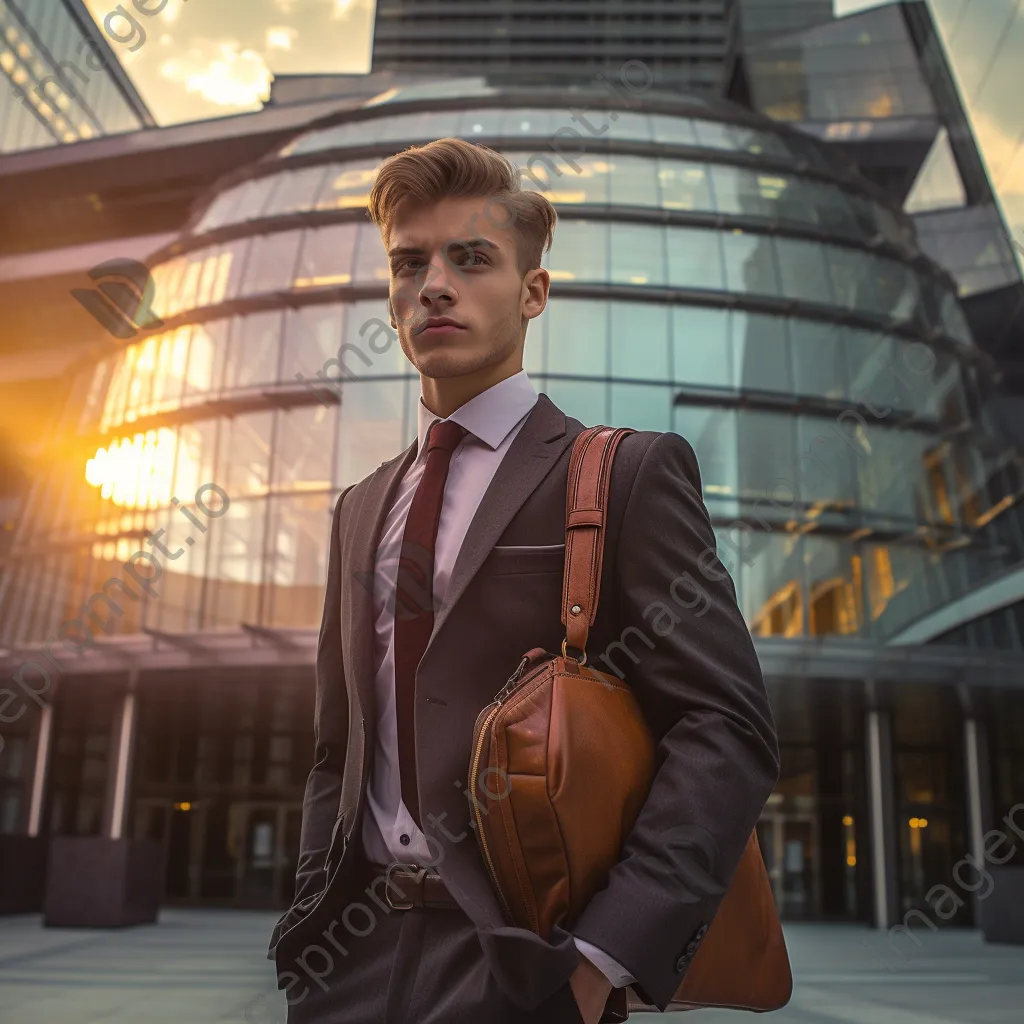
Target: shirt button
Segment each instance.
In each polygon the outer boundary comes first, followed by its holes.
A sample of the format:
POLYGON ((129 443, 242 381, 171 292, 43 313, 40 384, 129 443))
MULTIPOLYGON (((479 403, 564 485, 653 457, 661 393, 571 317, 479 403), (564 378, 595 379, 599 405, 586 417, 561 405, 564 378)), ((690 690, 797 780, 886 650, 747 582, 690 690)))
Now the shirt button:
POLYGON ((400 841, 403 846, 408 846, 411 840, 408 834, 401 834, 400 841))

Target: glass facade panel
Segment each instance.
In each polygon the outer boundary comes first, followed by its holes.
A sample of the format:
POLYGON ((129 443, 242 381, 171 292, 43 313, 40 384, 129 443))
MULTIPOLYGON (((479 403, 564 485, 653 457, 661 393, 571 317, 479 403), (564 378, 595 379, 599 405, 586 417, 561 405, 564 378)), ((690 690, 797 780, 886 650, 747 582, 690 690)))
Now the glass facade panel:
POLYGON ((722 257, 722 237, 716 230, 695 229, 675 229, 668 232, 667 249, 669 282, 674 286, 700 289, 723 290, 725 286, 725 274, 722 257))
MULTIPOLYGON (((796 450, 796 425, 791 415, 779 413, 742 409, 738 411, 737 445, 739 473, 739 496, 754 501, 774 494, 781 477, 787 485, 792 484, 791 474, 779 472, 796 450)), ((792 486, 787 487, 787 494, 793 491, 792 486)))
POLYGON ((698 145, 696 129, 694 121, 690 119, 659 114, 650 114, 650 120, 654 142, 678 145, 698 145))
POLYGON ((183 402, 198 401, 220 388, 228 351, 229 320, 217 320, 193 325, 191 329, 188 360, 183 390, 183 402))
POLYGON ((515 153, 507 155, 519 169, 523 186, 535 191, 541 191, 550 202, 557 205, 570 205, 589 204, 606 205, 610 199, 610 177, 612 165, 608 157, 600 154, 582 154, 573 157, 573 162, 579 170, 574 167, 566 174, 561 162, 544 154, 515 153))
POLYGON ((662 285, 666 283, 665 242, 664 231, 657 226, 645 225, 617 224, 611 224, 611 257, 610 280, 616 283, 643 285, 662 285))
MULTIPOLYGON (((712 166, 712 180, 717 209, 721 213, 769 219, 774 216, 774 204, 770 198, 771 194, 777 192, 777 188, 766 187, 762 182, 771 179, 760 173, 750 169, 725 165, 712 166)), ((775 179, 781 183, 785 179, 775 179)))
POLYGON ((549 271, 553 282, 566 281, 606 282, 609 278, 608 261, 609 225, 601 222, 577 220, 565 220, 559 223, 551 248, 545 255, 544 265, 549 271))
POLYGON ((689 211, 713 211, 716 207, 711 191, 709 166, 705 164, 657 158, 657 175, 662 207, 689 211))
POLYGON ((236 389, 271 383, 277 380, 280 353, 282 310, 274 310, 233 319, 224 383, 225 389, 236 389))
POLYGON ((342 384, 342 400, 338 425, 338 441, 335 468, 335 487, 345 487, 360 480, 405 447, 403 439, 403 415, 408 380, 396 379, 353 382, 342 384))
MULTIPOLYGON (((232 499, 227 511, 219 518, 209 540, 210 551, 203 619, 204 629, 237 629, 240 622, 259 623, 260 585, 263 578, 265 528, 267 501, 242 499, 243 489, 222 484, 232 499)), ((236 428, 240 449, 230 446, 221 449, 230 457, 221 466, 224 479, 237 478, 239 485, 246 484, 255 492, 265 492, 268 452, 270 414, 254 417, 240 417, 235 423, 245 420, 249 422, 236 428), (229 468, 239 458, 240 450, 246 465, 229 468)))
POLYGON ((817 396, 837 401, 850 396, 845 373, 845 357, 846 351, 841 326, 794 318, 789 321, 789 329, 795 394, 817 396))
POLYGON ((545 314, 547 321, 547 350, 546 373, 601 377, 609 375, 609 312, 607 304, 582 300, 562 299, 550 303, 545 314))
POLYGON ((672 306, 671 310, 673 347, 673 378, 677 383, 706 387, 723 388, 732 386, 729 311, 696 307, 672 306))
POLYGON ((354 281, 366 283, 374 282, 384 285, 390 280, 387 254, 378 228, 371 224, 359 224, 358 241, 355 256, 354 281))
POLYGON ((732 332, 732 386, 741 391, 771 391, 792 392, 793 388, 785 320, 781 317, 733 312, 731 316, 732 332))
POLYGON ((296 230, 258 236, 253 239, 242 287, 241 294, 251 295, 288 289, 295 277, 295 267, 303 232, 296 230))
POLYGON ((327 173, 327 168, 323 166, 314 166, 276 175, 277 184, 271 194, 264 211, 266 216, 280 216, 295 212, 308 210, 314 207, 327 173))
POLYGON ((564 127, 565 115, 556 110, 544 109, 505 109, 501 125, 501 134, 508 137, 525 136, 539 136, 548 137, 560 127, 564 127))
POLYGON ((794 239, 776 238, 775 243, 777 259, 782 281, 782 292, 786 297, 806 302, 833 304, 827 267, 824 256, 824 248, 820 243, 794 239))
POLYGON ((544 391, 554 403, 585 423, 607 423, 609 418, 609 384, 605 382, 582 381, 547 378, 541 381, 538 387, 538 391, 544 391))
POLYGON ((336 357, 342 340, 345 307, 341 305, 313 305, 285 311, 284 338, 280 379, 285 385, 297 380, 312 382, 321 371, 325 377, 333 376, 327 362, 336 357))
POLYGON ((277 181, 275 176, 269 175, 249 180, 243 187, 237 203, 232 212, 232 222, 240 222, 261 217, 277 181))
POLYGON ((618 155, 605 159, 611 188, 610 193, 611 202, 618 205, 657 206, 660 202, 655 162, 648 158, 618 155))
POLYGON ((222 422, 219 438, 219 452, 217 464, 218 483, 232 498, 232 509, 237 498, 266 494, 269 486, 270 468, 270 458, 274 439, 273 432, 273 412, 267 411, 240 415, 222 422))
POLYGON ((798 420, 798 447, 794 461, 799 479, 799 496, 808 507, 808 516, 827 524, 830 512, 840 512, 839 521, 849 525, 858 505, 858 461, 873 455, 864 449, 858 421, 840 422, 832 418, 800 416, 798 420))
POLYGON ((771 237, 748 234, 737 229, 721 235, 728 289, 734 292, 773 296, 781 294, 771 237))
POLYGON ((860 632, 863 615, 862 608, 862 576, 860 556, 854 553, 854 547, 850 542, 837 539, 808 536, 802 542, 806 589, 807 631, 809 636, 852 635, 860 632))
MULTIPOLYGON (((669 307, 661 304, 613 302, 611 306, 611 338, 612 376, 618 378, 641 378, 664 383, 670 378, 669 363, 669 307)), ((667 407, 660 412, 662 426, 656 429, 664 429, 670 418, 667 407)))
POLYGON ((271 485, 272 490, 314 491, 329 490, 332 484, 332 457, 337 428, 336 419, 337 407, 318 405, 309 407, 278 411, 273 453, 273 470, 271 485))
POLYGON ((672 390, 663 386, 617 383, 611 390, 611 421, 617 425, 626 426, 639 430, 663 431, 671 414, 672 390))
POLYGON ((294 288, 322 287, 349 283, 353 280, 352 265, 358 224, 344 223, 304 230, 301 254, 295 271, 294 288))
POLYGON ((753 636, 797 637, 804 634, 804 579, 800 542, 795 536, 779 532, 767 533, 728 531, 726 535, 736 553, 728 564, 737 585, 740 607, 753 636))
POLYGON ((708 502, 718 498, 735 497, 738 493, 738 463, 737 414, 735 410, 684 404, 674 406, 672 429, 687 439, 697 455, 705 497, 708 502))
POLYGON ((608 132, 601 135, 611 140, 625 140, 647 142, 651 140, 652 134, 652 129, 649 115, 632 111, 616 110, 614 119, 609 118, 608 132))
POLYGON ((306 628, 321 617, 327 572, 328 541, 334 506, 338 495, 333 494, 305 494, 292 497, 272 499, 269 506, 268 527, 268 544, 267 599, 263 624, 272 628, 306 628))
POLYGON ((7 87, 0 96, 0 152, 11 152, 80 141, 141 129, 151 119, 142 101, 129 84, 113 73, 92 39, 83 32, 77 20, 63 4, 0 1, 0 73, 7 87))
POLYGON ((316 204, 316 209, 361 208, 366 207, 380 161, 374 158, 360 161, 333 165, 327 169, 326 179, 321 188, 316 204))

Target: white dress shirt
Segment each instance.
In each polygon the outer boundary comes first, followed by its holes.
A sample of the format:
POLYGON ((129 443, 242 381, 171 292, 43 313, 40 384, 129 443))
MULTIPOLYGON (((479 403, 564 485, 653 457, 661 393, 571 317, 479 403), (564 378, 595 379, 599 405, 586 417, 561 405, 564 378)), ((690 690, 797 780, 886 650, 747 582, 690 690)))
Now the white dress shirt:
MULTIPOLYGON (((373 590, 375 688, 377 708, 373 765, 367 789, 367 811, 363 818, 362 840, 367 857, 374 862, 433 862, 434 854, 402 801, 398 757, 394 663, 394 614, 396 581, 401 545, 408 512, 425 467, 428 431, 442 418, 429 411, 420 398, 418 405, 418 453, 397 487, 394 503, 385 518, 376 555, 373 590)), ((433 585, 435 616, 443 601, 458 552, 490 481, 539 397, 524 369, 464 403, 447 418, 468 430, 452 454, 444 493, 436 541, 433 585)), ((577 947, 604 973, 616 988, 636 980, 605 952, 577 938, 577 947)))

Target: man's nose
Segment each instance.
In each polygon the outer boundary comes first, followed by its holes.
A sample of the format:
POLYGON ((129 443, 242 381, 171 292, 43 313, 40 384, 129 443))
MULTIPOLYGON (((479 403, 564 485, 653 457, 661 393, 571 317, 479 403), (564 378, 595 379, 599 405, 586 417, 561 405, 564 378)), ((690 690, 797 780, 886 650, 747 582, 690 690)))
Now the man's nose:
POLYGON ((448 260, 443 256, 438 256, 425 268, 424 277, 419 289, 421 299, 425 301, 434 301, 443 297, 453 300, 455 296, 455 291, 452 279, 452 268, 448 260))

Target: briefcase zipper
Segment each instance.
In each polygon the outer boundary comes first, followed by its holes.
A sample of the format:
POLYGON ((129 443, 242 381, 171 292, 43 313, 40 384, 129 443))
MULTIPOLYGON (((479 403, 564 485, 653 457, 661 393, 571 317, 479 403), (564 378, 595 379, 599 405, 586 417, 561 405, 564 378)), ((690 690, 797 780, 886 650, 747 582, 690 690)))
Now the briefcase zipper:
POLYGON ((489 725, 501 707, 501 700, 495 700, 481 727, 470 769, 469 788, 474 798, 471 802, 477 826, 477 830, 485 862, 495 890, 507 915, 507 920, 512 923, 514 918, 498 879, 489 848, 479 801, 475 798, 476 782, 478 776, 484 741, 489 725))

